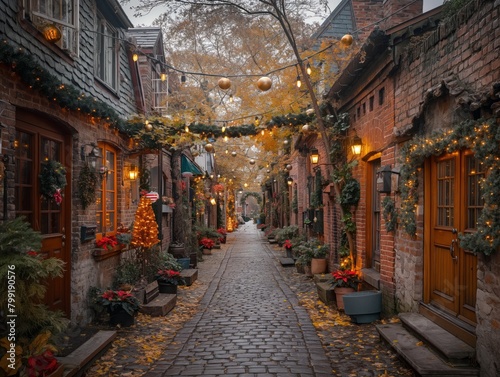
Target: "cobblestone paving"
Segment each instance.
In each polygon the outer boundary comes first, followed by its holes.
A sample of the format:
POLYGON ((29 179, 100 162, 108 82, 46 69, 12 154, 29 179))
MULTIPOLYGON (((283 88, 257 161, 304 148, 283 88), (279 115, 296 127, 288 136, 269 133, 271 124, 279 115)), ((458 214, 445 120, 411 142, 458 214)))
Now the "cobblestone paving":
MULTIPOLYGON (((304 302, 317 302, 313 282, 303 275, 293 273, 294 269, 281 267, 277 261, 283 252, 270 246, 252 224, 246 224, 235 235, 235 241, 229 248, 202 301, 198 312, 178 334, 172 345, 146 377, 169 376, 378 376, 412 376, 411 372, 398 362, 395 355, 379 339, 373 325, 354 326, 344 317, 333 323, 331 328, 320 329, 329 321, 318 324, 318 334, 305 307, 299 303, 298 296, 304 302)), ((335 310, 318 303, 320 310, 329 310, 340 316, 335 310)), ((314 306, 309 310, 314 312, 314 306)))
POLYGON ((199 279, 190 287, 179 287, 177 306, 166 316, 157 318, 140 315, 136 326, 119 329, 119 335, 112 348, 86 373, 86 377, 109 376, 151 377, 168 376, 255 376, 316 376, 363 377, 371 376, 412 377, 413 373, 379 337, 373 324, 356 325, 351 323, 348 317, 318 300, 315 286, 312 280, 291 267, 283 268, 277 259, 284 254, 283 248, 268 243, 263 232, 258 231, 254 224, 247 223, 228 236, 228 243, 199 263, 199 279))

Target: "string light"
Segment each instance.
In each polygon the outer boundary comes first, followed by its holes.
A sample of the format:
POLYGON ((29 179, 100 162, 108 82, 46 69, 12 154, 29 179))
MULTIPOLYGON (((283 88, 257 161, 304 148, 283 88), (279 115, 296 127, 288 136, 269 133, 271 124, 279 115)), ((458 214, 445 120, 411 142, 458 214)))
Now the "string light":
POLYGON ((306 71, 308 75, 311 75, 312 71, 312 69, 309 62, 307 64, 306 71))
POLYGON ((133 61, 136 62, 138 61, 138 57, 139 57, 137 53, 134 53, 132 57, 133 61))

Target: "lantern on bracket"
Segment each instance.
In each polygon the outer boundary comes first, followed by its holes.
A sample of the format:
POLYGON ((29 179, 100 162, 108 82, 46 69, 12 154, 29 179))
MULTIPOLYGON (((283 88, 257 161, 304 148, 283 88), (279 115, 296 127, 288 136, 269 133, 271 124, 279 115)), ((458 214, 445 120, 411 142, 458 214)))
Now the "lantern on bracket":
POLYGON ((43 26, 42 31, 44 37, 48 42, 52 43, 56 43, 61 39, 62 35, 60 30, 54 24, 50 23, 43 26))

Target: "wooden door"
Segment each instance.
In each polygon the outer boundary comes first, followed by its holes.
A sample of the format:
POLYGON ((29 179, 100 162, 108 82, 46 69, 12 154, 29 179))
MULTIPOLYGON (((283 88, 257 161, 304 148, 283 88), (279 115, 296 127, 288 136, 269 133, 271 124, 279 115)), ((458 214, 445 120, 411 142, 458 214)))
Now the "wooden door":
POLYGON ((483 204, 479 188, 479 183, 484 174, 479 163, 470 152, 458 152, 431 159, 430 167, 430 180, 428 200, 430 213, 430 222, 429 243, 425 277, 428 282, 428 290, 426 294, 426 301, 453 316, 472 324, 476 323, 475 310, 477 279, 477 257, 469 251, 461 248, 459 244, 458 234, 475 231, 475 225, 483 204))
POLYGON ((66 166, 66 161, 70 161, 68 154, 71 149, 69 143, 66 138, 54 129, 53 123, 27 113, 18 115, 16 126, 16 138, 15 142, 16 154, 15 197, 16 216, 24 216, 34 230, 38 231, 43 235, 41 251, 45 257, 57 257, 65 262, 65 271, 63 276, 48 281, 45 303, 53 310, 61 310, 69 316, 70 312, 70 243, 70 212, 71 196, 70 192, 71 180, 71 169, 67 168, 66 178, 68 183, 63 191, 63 202, 59 205, 41 198, 39 175, 43 161, 54 160, 60 162, 66 166))

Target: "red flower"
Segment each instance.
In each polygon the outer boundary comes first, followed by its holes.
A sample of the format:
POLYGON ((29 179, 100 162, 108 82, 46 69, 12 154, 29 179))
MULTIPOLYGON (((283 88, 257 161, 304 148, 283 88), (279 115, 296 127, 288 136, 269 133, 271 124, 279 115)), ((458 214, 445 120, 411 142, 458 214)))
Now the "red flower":
POLYGON ((105 236, 107 237, 102 237, 100 240, 96 241, 96 246, 101 248, 110 250, 117 245, 118 245, 118 242, 115 236, 105 236))
POLYGON ((291 241, 287 239, 286 241, 285 239, 284 246, 287 249, 293 248, 291 247, 293 246, 291 241))
POLYGON ((205 237, 200 240, 200 244, 204 246, 204 248, 211 249, 212 249, 215 244, 215 241, 209 238, 205 237))
POLYGON ((57 205, 59 205, 61 204, 63 199, 62 198, 61 189, 57 189, 53 195, 53 197, 57 205))
POLYGON ((352 270, 338 270, 331 273, 333 277, 332 284, 335 287, 349 287, 357 289, 358 285, 360 281, 356 272, 352 270))
POLYGON ((224 236, 227 235, 227 232, 225 228, 221 228, 217 229, 217 232, 222 235, 224 236))

